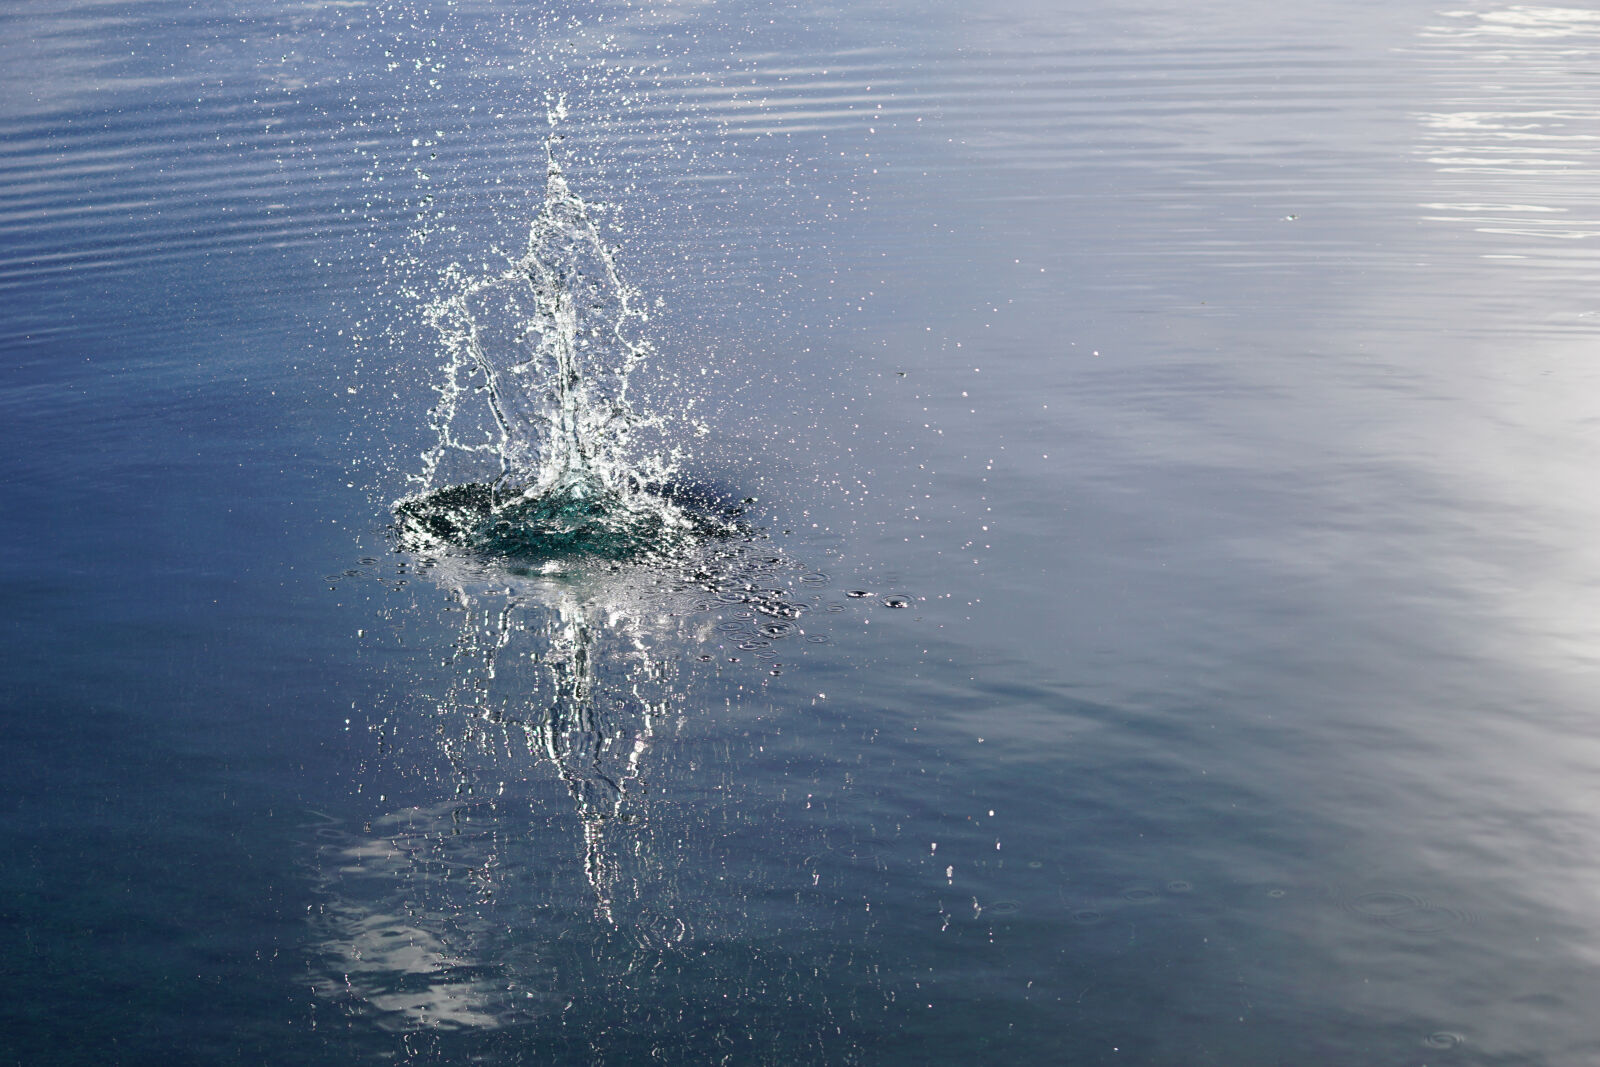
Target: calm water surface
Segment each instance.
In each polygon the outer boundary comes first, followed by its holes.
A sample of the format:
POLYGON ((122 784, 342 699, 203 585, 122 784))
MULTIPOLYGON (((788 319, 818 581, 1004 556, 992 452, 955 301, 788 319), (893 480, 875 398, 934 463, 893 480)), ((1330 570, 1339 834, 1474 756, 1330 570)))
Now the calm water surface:
POLYGON ((1589 1064, 1599 1057, 1600 731, 1595 696, 1600 584, 1600 259, 1600 14, 1560 5, 1357 3, 874 5, 137 4, 16 2, 0 14, 0 297, 5 777, 0 782, 0 1054, 13 1063, 560 1063, 1589 1064), (745 505, 745 533, 667 560, 531 570, 396 550, 391 504, 417 487, 445 356, 427 309, 518 253, 544 194, 551 109, 563 98, 554 152, 652 314, 632 403, 664 420, 637 448, 679 452, 677 482, 745 505))

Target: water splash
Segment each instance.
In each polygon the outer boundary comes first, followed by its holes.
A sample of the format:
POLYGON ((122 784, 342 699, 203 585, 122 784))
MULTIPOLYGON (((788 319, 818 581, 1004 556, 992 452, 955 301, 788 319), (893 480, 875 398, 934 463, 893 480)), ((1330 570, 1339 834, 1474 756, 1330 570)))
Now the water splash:
POLYGON ((401 573, 420 575, 447 592, 458 630, 439 687, 407 684, 401 712, 383 716, 384 745, 419 746, 444 756, 449 800, 379 814, 360 833, 321 826, 318 867, 326 873, 318 914, 325 996, 395 1029, 496 1028, 558 1010, 546 950, 561 942, 597 944, 591 963, 626 969, 650 964, 714 928, 701 886, 682 886, 683 816, 664 804, 676 755, 672 745, 702 684, 729 695, 767 684, 805 651, 804 618, 821 607, 826 576, 788 561, 763 531, 741 521, 741 508, 676 481, 681 454, 662 411, 635 401, 634 375, 658 355, 647 335, 648 305, 618 270, 618 253, 603 237, 604 210, 575 194, 560 164, 560 105, 551 111, 545 189, 524 248, 501 269, 474 273, 455 266, 426 314, 445 355, 430 420, 435 435, 410 494, 393 505, 401 573), (549 925, 544 940, 524 936, 533 921, 549 925), (551 805, 552 778, 570 802, 551 805), (581 841, 567 847, 573 815, 581 841))
POLYGON ((637 410, 629 391, 633 373, 656 354, 644 330, 649 320, 645 299, 618 270, 617 253, 600 232, 598 211, 573 191, 558 160, 558 123, 566 112, 560 103, 550 112, 545 197, 531 225, 525 251, 499 272, 472 278, 457 266, 446 277, 450 292, 430 305, 426 320, 438 331, 446 358, 431 421, 437 438, 415 480, 420 490, 394 505, 402 547, 412 551, 463 549, 495 558, 550 561, 564 557, 636 558, 730 531, 732 514, 669 489, 679 455, 677 450, 647 450, 635 444, 643 431, 663 429, 661 415, 637 410), (457 471, 497 467, 495 474, 458 479, 457 471))

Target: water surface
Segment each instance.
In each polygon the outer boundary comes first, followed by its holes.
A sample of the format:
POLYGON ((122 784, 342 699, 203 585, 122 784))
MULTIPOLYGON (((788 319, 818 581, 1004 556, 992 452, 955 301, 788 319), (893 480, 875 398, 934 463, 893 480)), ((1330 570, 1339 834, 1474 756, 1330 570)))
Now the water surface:
POLYGON ((174 8, 122 3, 18 4, 0 18, 0 280, 6 605, 0 1049, 17 1062, 964 1063, 1590 1063, 1596 1055, 1595 812, 1596 372, 1599 115, 1589 88, 1600 23, 1587 9, 1494 3, 965 7, 502 6, 472 2, 174 8), (497 507, 545 484, 548 374, 520 371, 533 399, 509 447, 480 407, 442 468, 438 389, 462 363, 450 301, 487 291, 529 251, 555 159, 618 280, 593 305, 630 340, 589 370, 569 441, 617 440, 610 486, 652 517, 617 543, 581 534, 418 546, 394 530, 396 501, 446 486, 500 485, 497 507), (661 540, 676 507, 705 521, 661 540), (625 411, 607 370, 628 363, 625 411))

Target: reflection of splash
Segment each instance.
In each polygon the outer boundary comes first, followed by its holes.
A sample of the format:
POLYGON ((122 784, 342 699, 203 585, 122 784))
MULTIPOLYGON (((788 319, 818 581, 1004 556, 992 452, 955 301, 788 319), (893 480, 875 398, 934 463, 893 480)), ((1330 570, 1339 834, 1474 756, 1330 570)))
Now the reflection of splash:
POLYGON ((655 825, 670 792, 661 747, 682 725, 698 672, 780 672, 785 642, 800 653, 807 614, 820 604, 826 576, 796 567, 756 541, 718 541, 673 561, 549 577, 522 575, 458 556, 411 558, 406 571, 424 573, 448 594, 448 612, 460 618, 442 684, 409 715, 391 715, 385 743, 395 753, 419 744, 442 754, 449 772, 436 786, 449 800, 382 815, 358 833, 331 823, 318 828, 318 879, 324 898, 316 916, 323 968, 319 989, 344 1010, 392 1029, 502 1027, 555 1009, 565 977, 550 954, 556 946, 600 942, 591 960, 627 972, 705 930, 703 886, 678 887, 672 828, 655 825), (552 805, 548 787, 556 784, 567 802, 552 805))
POLYGON ((502 1027, 550 1009, 556 977, 542 951, 565 932, 588 928, 591 938, 614 930, 637 949, 664 950, 683 938, 689 926, 677 917, 661 918, 661 866, 654 857, 644 774, 651 746, 684 694, 676 665, 655 653, 646 627, 628 605, 567 582, 545 588, 543 597, 461 584, 451 591, 462 624, 448 660, 450 679, 407 733, 442 752, 449 770, 438 785, 451 799, 375 818, 360 834, 324 827, 319 862, 326 897, 318 917, 327 976, 321 990, 349 1011, 392 1029, 502 1027), (550 843, 574 840, 570 825, 575 814, 580 861, 570 866, 550 843), (540 785, 559 781, 571 806, 551 808, 540 785), (560 889, 581 873, 579 896, 560 889))
POLYGON ((552 607, 508 597, 488 599, 456 591, 466 619, 454 659, 462 669, 443 705, 457 713, 457 730, 444 732, 444 749, 458 775, 458 794, 482 790, 473 756, 483 752, 503 753, 513 760, 542 760, 553 769, 572 797, 582 829, 585 876, 594 895, 596 916, 615 923, 614 906, 626 844, 608 840, 614 827, 642 827, 645 817, 641 762, 671 701, 675 669, 670 662, 658 660, 625 614, 584 600, 564 589, 552 607))
POLYGON ((1594 183, 1600 175, 1600 109, 1583 76, 1600 38, 1600 12, 1568 8, 1518 5, 1488 12, 1445 12, 1445 22, 1428 27, 1422 34, 1424 55, 1448 59, 1447 72, 1469 72, 1470 84, 1449 86, 1451 107, 1419 115, 1422 132, 1419 154, 1441 174, 1449 197, 1422 205, 1429 220, 1471 224, 1478 232, 1521 237, 1583 239, 1600 235, 1600 219, 1590 214, 1594 209, 1594 183))

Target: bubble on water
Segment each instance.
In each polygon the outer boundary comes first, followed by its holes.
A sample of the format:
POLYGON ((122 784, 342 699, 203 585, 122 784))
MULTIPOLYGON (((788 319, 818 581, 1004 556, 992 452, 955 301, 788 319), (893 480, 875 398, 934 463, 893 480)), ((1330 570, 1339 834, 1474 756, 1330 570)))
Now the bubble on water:
POLYGON ((1149 903, 1159 899, 1159 894, 1155 889, 1140 886, 1127 889, 1122 894, 1123 899, 1131 903, 1140 904, 1149 903))
POLYGON ((666 912, 655 910, 643 910, 628 926, 626 934, 637 946, 649 950, 660 950, 680 944, 689 936, 689 930, 682 918, 666 912))
POLYGON ((872 596, 871 591, 857 589, 847 591, 846 596, 852 598, 860 599, 872 596))
POLYGON ((1103 912, 1090 908, 1082 908, 1071 912, 1069 918, 1075 924, 1088 926, 1100 924, 1104 919, 1103 912))
POLYGON ((1193 888, 1192 884, 1185 880, 1173 880, 1166 883, 1166 888, 1169 893, 1179 894, 1183 894, 1191 892, 1193 888))
POLYGON ((1462 1034, 1442 1030, 1433 1032, 1425 1037, 1421 1043, 1426 1047, 1437 1050, 1449 1050, 1457 1048, 1464 1044, 1466 1039, 1462 1034))
POLYGON ((1016 915, 1021 909, 1020 903, 1014 900, 1007 899, 994 901, 984 910, 990 915, 997 918, 1004 918, 1016 915))
POLYGON ((885 607, 896 609, 902 609, 911 606, 912 600, 909 596, 897 594, 883 597, 880 601, 885 607))

